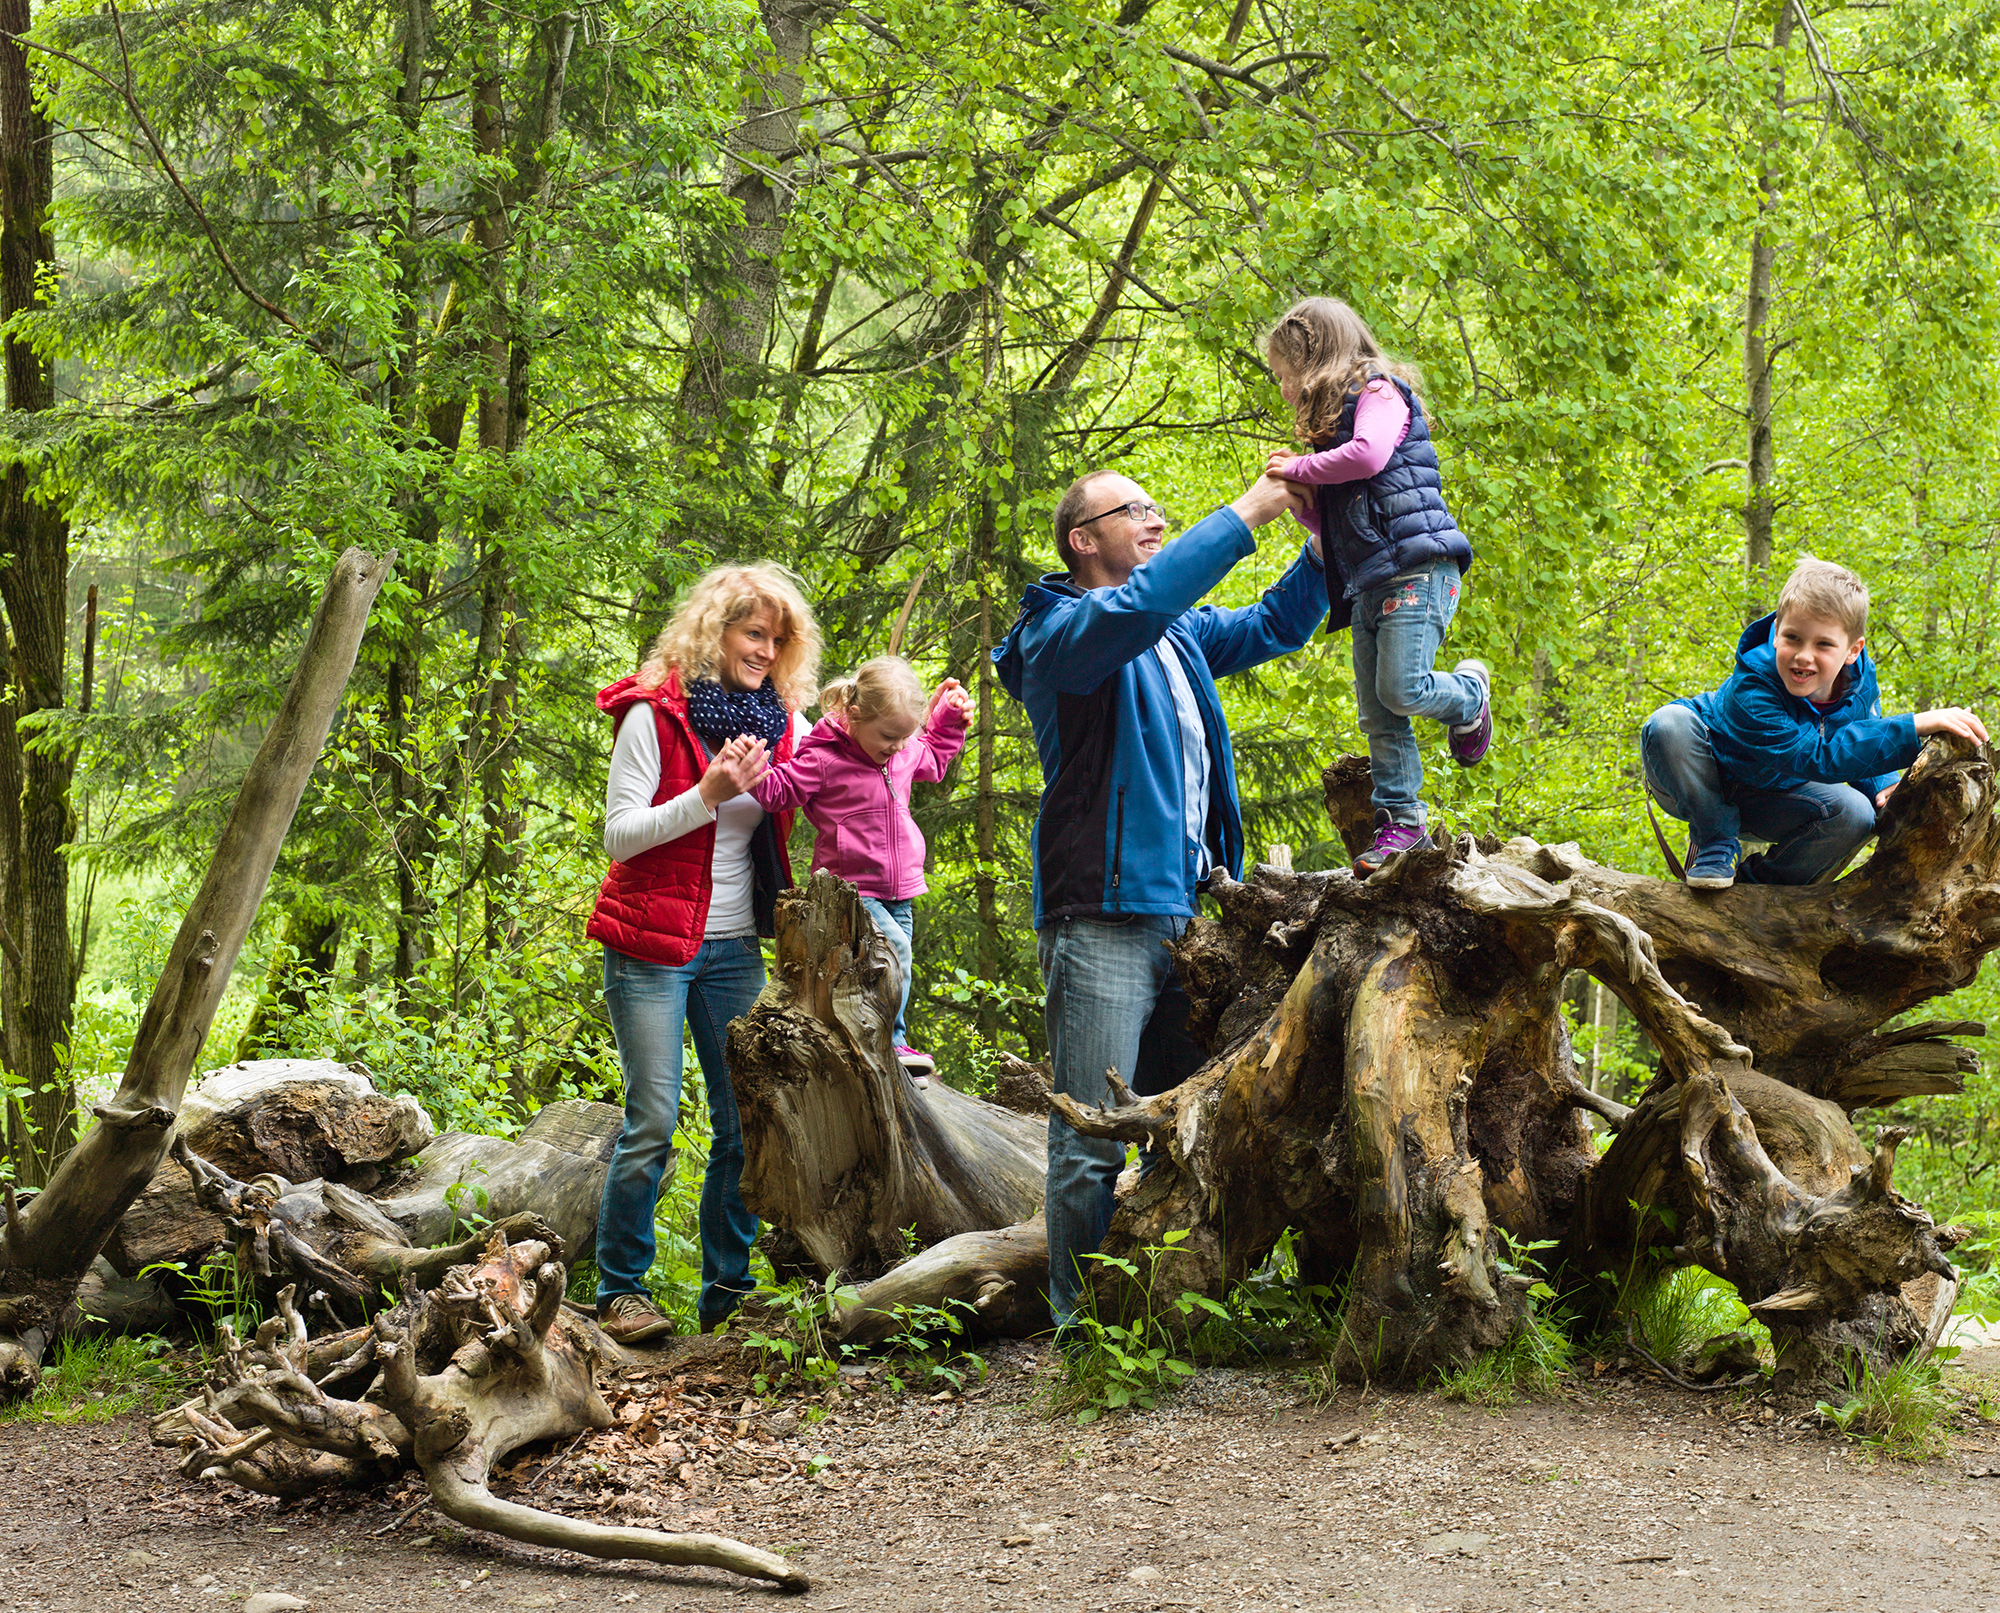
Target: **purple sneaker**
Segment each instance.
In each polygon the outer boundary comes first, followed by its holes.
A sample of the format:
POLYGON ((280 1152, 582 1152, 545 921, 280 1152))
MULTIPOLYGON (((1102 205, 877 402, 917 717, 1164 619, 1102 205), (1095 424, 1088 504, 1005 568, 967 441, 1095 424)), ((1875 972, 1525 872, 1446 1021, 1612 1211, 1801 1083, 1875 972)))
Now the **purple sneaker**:
POLYGON ((1420 844, 1426 837, 1422 827, 1402 823, 1389 818, 1385 812, 1377 811, 1375 836, 1370 846, 1352 860, 1352 871, 1358 878, 1365 878, 1382 868, 1391 858, 1420 844))
POLYGON ((1474 679, 1480 684, 1484 696, 1480 710, 1470 722, 1448 727, 1448 746, 1453 759, 1459 766, 1470 767, 1481 761, 1489 749, 1493 732, 1490 671, 1482 661, 1468 658, 1458 662, 1454 669, 1455 674, 1474 679))

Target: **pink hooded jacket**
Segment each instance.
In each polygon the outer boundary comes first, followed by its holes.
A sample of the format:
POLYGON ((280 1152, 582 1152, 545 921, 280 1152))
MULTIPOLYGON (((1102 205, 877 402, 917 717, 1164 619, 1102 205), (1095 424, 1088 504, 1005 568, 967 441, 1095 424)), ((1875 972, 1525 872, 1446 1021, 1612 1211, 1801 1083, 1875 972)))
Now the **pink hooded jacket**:
POLYGON ((911 784, 940 781, 966 739, 966 721, 954 706, 935 705, 922 729, 882 765, 872 762, 837 717, 823 717, 802 741, 793 760, 772 767, 750 792, 767 813, 801 808, 818 831, 811 866, 853 883, 862 895, 890 902, 925 893, 926 843, 910 812, 911 784))

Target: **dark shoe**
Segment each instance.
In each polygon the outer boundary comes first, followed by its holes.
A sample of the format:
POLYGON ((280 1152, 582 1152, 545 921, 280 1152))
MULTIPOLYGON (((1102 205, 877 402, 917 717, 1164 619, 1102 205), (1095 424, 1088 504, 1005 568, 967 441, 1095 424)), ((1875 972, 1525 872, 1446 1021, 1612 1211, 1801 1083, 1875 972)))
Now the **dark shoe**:
POLYGON ((1739 843, 1735 839, 1719 838, 1704 843, 1691 854, 1686 869, 1685 882, 1691 889, 1718 890, 1730 888, 1734 884, 1741 851, 1739 843))
POLYGON ((648 1295, 627 1293, 615 1296, 598 1307, 599 1326, 606 1336, 621 1344, 642 1344, 675 1334, 675 1324, 648 1295))
POLYGON ((1454 669, 1456 674, 1474 679, 1480 684, 1483 694, 1480 710, 1470 722, 1448 727, 1448 747, 1455 763, 1469 768, 1482 760, 1490 747, 1493 732, 1490 671, 1482 661, 1468 658, 1458 662, 1454 669))
POLYGON ((1386 812, 1377 811, 1375 835, 1371 845, 1352 861, 1352 870, 1357 877, 1365 878, 1382 868, 1391 858, 1421 843, 1425 837, 1423 828, 1398 822, 1388 817, 1386 812))

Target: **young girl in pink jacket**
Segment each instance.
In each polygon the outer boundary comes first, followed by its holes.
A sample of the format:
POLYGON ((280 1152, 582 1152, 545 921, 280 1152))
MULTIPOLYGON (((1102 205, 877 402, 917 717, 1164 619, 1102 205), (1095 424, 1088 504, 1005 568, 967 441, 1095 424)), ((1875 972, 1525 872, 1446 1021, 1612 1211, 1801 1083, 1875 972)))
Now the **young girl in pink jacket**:
POLYGON ((904 991, 892 1038, 898 1060, 920 1086, 927 1085, 934 1059, 908 1045, 905 1019, 913 972, 913 898, 924 892, 925 841, 910 812, 911 784, 940 781, 965 741, 971 698, 957 681, 948 679, 928 697, 912 668, 901 657, 881 656, 821 691, 822 716, 789 762, 773 766, 749 792, 767 812, 802 809, 818 833, 811 866, 855 884, 865 908, 899 959, 904 991))

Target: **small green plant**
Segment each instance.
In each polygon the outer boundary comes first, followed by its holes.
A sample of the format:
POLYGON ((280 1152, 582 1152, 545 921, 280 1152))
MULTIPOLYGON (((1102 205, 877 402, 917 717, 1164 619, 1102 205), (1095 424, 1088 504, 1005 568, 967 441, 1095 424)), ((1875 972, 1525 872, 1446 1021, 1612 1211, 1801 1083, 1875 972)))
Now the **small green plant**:
POLYGON ((1844 1436, 1873 1451, 1897 1460, 1922 1461, 1942 1456, 1948 1447, 1947 1424, 1956 1407, 1955 1397, 1942 1381, 1941 1365, 1957 1355, 1956 1348, 1945 1347, 1922 1360, 1905 1358, 1878 1375, 1860 1356, 1850 1356, 1844 1371, 1845 1392, 1838 1402, 1821 1400, 1814 1409, 1844 1436))
POLYGON ((1575 1321, 1546 1278, 1537 1255, 1555 1245, 1555 1239, 1521 1243, 1503 1229, 1497 1229, 1505 1250, 1494 1259, 1503 1279, 1527 1280, 1522 1322, 1506 1343, 1460 1368, 1442 1375, 1438 1387, 1442 1397, 1490 1407, 1510 1405, 1523 1398, 1540 1398, 1554 1393, 1568 1366, 1574 1347, 1569 1333, 1575 1321))
POLYGON ((745 1344, 759 1352, 762 1368, 753 1380, 753 1388, 761 1396, 772 1392, 794 1373, 807 1386, 821 1385, 836 1378, 842 1361, 852 1353, 852 1347, 834 1343, 827 1326, 837 1311, 857 1297, 854 1288, 841 1288, 837 1271, 822 1284, 802 1277, 756 1293, 758 1323, 745 1332, 745 1344))
POLYGON ((1164 1303, 1156 1294, 1160 1266, 1190 1235, 1185 1229, 1166 1233, 1159 1244, 1146 1246, 1140 1253, 1145 1265, 1124 1257, 1093 1253, 1085 1257, 1120 1272, 1127 1280, 1123 1288, 1137 1308, 1121 1321, 1107 1320, 1097 1315, 1095 1293, 1088 1291, 1075 1325, 1082 1338, 1080 1346, 1067 1353, 1065 1377, 1053 1392, 1055 1412, 1071 1414, 1080 1425, 1094 1421, 1107 1411, 1138 1407, 1151 1410, 1162 1393, 1170 1392, 1195 1373, 1195 1365, 1176 1354, 1191 1331, 1209 1318, 1231 1319, 1227 1308, 1204 1295, 1187 1291, 1164 1303))
POLYGON ((219 1335, 222 1323, 228 1322, 240 1338, 253 1334, 264 1318, 254 1276, 241 1270, 234 1249, 210 1254, 197 1269, 190 1270, 185 1262, 160 1262, 143 1268, 142 1275, 159 1274, 180 1291, 181 1302, 198 1308, 201 1314, 196 1330, 212 1342, 219 1335))
POLYGON ((888 1386, 898 1392, 907 1387, 905 1373, 918 1374, 923 1385, 941 1383, 955 1391, 963 1388, 968 1378, 983 1382, 988 1367, 982 1355, 959 1348, 966 1317, 974 1313, 970 1303, 951 1298, 942 1305, 898 1305, 893 1310, 899 1329, 883 1343, 892 1364, 888 1386))
POLYGON ((1698 1266, 1657 1268, 1640 1276, 1621 1296, 1619 1310, 1631 1322, 1633 1342, 1666 1367, 1675 1370, 1709 1340, 1736 1331, 1750 1331, 1765 1352, 1769 1347, 1768 1329, 1754 1320, 1731 1283, 1698 1266))
POLYGON ((490 1195, 484 1187, 466 1180, 466 1172, 485 1174, 486 1167, 475 1158, 444 1191, 443 1198, 451 1217, 444 1243, 452 1244, 481 1231, 490 1224, 490 1195))
POLYGON ((59 1346, 30 1398, 0 1410, 0 1421, 34 1421, 63 1425, 106 1421, 129 1412, 161 1410, 189 1387, 176 1367, 168 1341, 155 1337, 116 1336, 76 1339, 59 1346))

